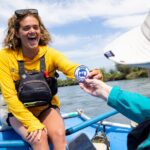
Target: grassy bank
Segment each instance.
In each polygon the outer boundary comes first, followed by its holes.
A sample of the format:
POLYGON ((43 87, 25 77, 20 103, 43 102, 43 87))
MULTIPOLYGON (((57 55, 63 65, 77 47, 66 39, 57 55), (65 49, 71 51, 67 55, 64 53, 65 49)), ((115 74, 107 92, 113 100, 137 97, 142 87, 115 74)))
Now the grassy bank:
MULTIPOLYGON (((147 69, 140 68, 127 66, 125 65, 116 65, 116 70, 105 71, 105 69, 101 69, 100 67, 100 69, 102 72, 104 77, 104 81, 108 81, 123 80, 127 80, 139 78, 143 78, 148 77, 147 69)), ((66 86, 77 85, 78 83, 77 81, 69 79, 64 80, 58 79, 58 85, 59 87, 66 86)))

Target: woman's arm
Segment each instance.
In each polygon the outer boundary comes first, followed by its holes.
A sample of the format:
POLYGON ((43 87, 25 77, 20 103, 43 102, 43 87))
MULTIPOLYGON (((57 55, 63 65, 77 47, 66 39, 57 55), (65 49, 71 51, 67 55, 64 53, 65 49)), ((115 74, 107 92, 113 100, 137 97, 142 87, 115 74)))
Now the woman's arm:
POLYGON ((137 122, 139 123, 145 120, 150 118, 150 99, 140 94, 126 91, 121 89, 118 87, 113 87, 108 97, 108 105, 114 108, 121 113, 132 120, 137 122))
POLYGON ((12 78, 10 68, 11 68, 10 65, 8 58, 9 58, 9 54, 7 57, 7 53, 3 51, 1 51, 0 54, 0 82, 2 94, 6 103, 8 107, 9 112, 13 114, 28 130, 29 132, 31 131, 35 131, 35 130, 44 128, 44 125, 40 123, 40 121, 26 108, 24 106, 20 100, 18 98, 17 93, 16 91, 14 82, 12 78))
POLYGON ((108 85, 102 81, 95 79, 86 79, 84 83, 80 83, 80 86, 83 90, 92 95, 95 96, 99 97, 106 101, 107 101, 108 105, 109 105, 114 108, 121 113, 127 117, 139 123, 149 118, 150 118, 150 99, 146 97, 139 94, 126 91, 122 90, 118 87, 112 87, 108 85))

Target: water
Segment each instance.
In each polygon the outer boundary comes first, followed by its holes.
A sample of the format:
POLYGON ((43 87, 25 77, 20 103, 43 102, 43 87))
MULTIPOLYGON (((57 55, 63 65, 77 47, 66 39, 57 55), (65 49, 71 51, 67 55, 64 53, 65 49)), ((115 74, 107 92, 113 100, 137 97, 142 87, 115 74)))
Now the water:
MULTIPOLYGON (((94 118, 92 117, 97 116, 106 112, 113 110, 113 108, 109 107, 106 102, 99 98, 95 97, 92 96, 86 93, 83 90, 82 91, 78 85, 76 86, 60 87, 58 90, 58 95, 61 101, 61 107, 64 112, 70 112, 75 111, 78 109, 82 109, 88 116, 94 118)), ((150 87, 150 79, 146 78, 142 78, 142 79, 129 80, 115 81, 108 82, 106 83, 112 86, 117 85, 115 86, 120 86, 122 89, 134 92, 137 92, 146 96, 150 96, 150 91, 149 93, 150 87)), ((113 117, 106 119, 109 121, 113 121, 123 123, 128 123, 131 121, 127 119, 127 118, 120 114, 118 114, 113 117)))

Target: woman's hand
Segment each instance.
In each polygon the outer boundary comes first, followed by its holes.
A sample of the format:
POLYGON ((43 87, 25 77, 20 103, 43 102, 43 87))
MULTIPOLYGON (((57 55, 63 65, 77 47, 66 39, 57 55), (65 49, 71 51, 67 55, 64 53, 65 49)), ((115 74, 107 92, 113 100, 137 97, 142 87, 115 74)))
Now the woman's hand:
POLYGON ((105 100, 107 100, 107 99, 112 88, 112 87, 109 86, 102 81, 97 79, 90 79, 86 78, 84 82, 79 84, 81 88, 82 89, 86 92, 94 96, 99 97, 105 100))
POLYGON ((35 131, 28 133, 28 135, 26 137, 27 142, 32 143, 37 142, 35 141, 40 141, 42 134, 42 132, 46 132, 44 133, 47 134, 47 129, 45 128, 43 129, 35 130, 35 131))
POLYGON ((101 71, 99 70, 101 69, 94 69, 91 71, 90 72, 87 77, 88 78, 92 79, 92 78, 96 79, 103 80, 103 75, 101 71))

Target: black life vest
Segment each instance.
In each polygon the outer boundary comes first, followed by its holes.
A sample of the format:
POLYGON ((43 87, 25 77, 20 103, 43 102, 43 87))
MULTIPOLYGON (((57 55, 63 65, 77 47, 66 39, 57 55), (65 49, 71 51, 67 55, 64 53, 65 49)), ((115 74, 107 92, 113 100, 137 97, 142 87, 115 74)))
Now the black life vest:
POLYGON ((57 93, 57 79, 54 77, 49 77, 45 75, 45 60, 44 56, 40 58, 40 71, 35 71, 25 72, 24 65, 24 61, 18 61, 19 70, 20 80, 16 81, 15 84, 19 99, 26 107, 32 107, 44 105, 49 104, 51 104, 52 97, 57 93))

